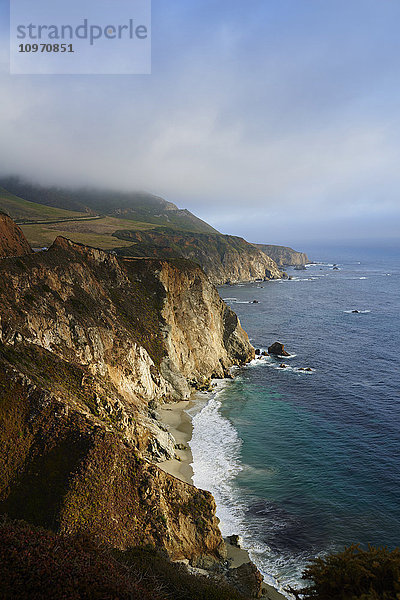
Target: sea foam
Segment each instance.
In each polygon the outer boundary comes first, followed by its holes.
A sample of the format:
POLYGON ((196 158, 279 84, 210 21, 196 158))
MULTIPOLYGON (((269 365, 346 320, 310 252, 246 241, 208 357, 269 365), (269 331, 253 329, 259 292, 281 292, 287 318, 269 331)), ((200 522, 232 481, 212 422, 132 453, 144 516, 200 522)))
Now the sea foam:
MULTIPOLYGON (((243 546, 262 573, 266 582, 283 592, 281 585, 270 573, 278 573, 288 559, 273 551, 261 538, 258 524, 248 521, 248 499, 242 495, 235 482, 240 473, 249 471, 253 468, 241 462, 242 442, 235 427, 221 414, 222 400, 225 382, 219 382, 215 392, 209 393, 209 401, 204 406, 204 393, 199 401, 203 404, 200 410, 195 407, 189 411, 193 416, 193 432, 191 441, 189 442, 193 457, 193 482, 196 487, 210 491, 214 496, 217 507, 216 513, 220 521, 220 527, 223 537, 235 534, 242 536, 243 546)), ((298 585, 303 564, 292 564, 293 576, 287 583, 298 585)), ((281 522, 275 522, 273 511, 267 516, 268 528, 281 528, 281 522)))

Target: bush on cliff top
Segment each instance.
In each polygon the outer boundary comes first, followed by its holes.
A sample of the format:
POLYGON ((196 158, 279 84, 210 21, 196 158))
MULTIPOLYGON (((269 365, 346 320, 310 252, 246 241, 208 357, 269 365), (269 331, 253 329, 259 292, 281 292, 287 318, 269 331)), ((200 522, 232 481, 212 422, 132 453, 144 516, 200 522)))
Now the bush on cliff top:
POLYGON ((370 546, 368 550, 363 550, 357 545, 353 545, 342 552, 313 560, 303 573, 303 579, 311 581, 310 587, 295 592, 295 596, 304 600, 400 600, 400 548, 390 551, 386 548, 375 548, 370 546))
POLYGON ((240 600, 241 596, 230 588, 217 586, 215 582, 203 577, 191 576, 182 566, 171 563, 167 558, 149 550, 137 549, 126 552, 119 552, 99 545, 87 537, 81 536, 70 537, 58 535, 45 529, 35 527, 21 521, 2 521, 0 525, 0 600, 47 600, 51 599, 66 600, 240 600))

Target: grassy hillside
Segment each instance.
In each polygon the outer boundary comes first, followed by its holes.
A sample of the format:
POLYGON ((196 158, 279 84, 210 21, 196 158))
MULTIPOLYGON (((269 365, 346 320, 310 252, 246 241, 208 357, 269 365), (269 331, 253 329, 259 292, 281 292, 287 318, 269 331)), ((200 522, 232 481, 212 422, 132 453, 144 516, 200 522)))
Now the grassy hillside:
MULTIPOLYGON (((62 209, 90 215, 104 215, 161 226, 166 226, 193 232, 218 233, 215 229, 188 211, 179 209, 173 204, 159 197, 143 192, 122 192, 110 190, 80 189, 72 189, 40 186, 28 183, 14 177, 0 179, 0 185, 11 194, 30 202, 55 209, 62 209)), ((27 217, 23 215, 14 217, 18 219, 27 217)))
MULTIPOLYGON (((116 230, 126 227, 131 230, 144 231, 154 228, 153 224, 139 222, 111 217, 103 217, 98 219, 62 221, 57 223, 39 224, 24 224, 20 226, 32 247, 49 247, 57 236, 61 235, 70 239, 75 242, 107 250, 113 249, 117 245, 116 240, 112 235, 116 230)), ((122 241, 117 243, 120 247, 130 245, 130 242, 122 241)))
MULTIPOLYGON (((168 207, 168 203, 160 199, 160 203, 149 199, 149 206, 136 207, 135 211, 128 210, 118 216, 111 216, 90 214, 91 210, 83 204, 66 201, 66 206, 75 206, 81 208, 81 212, 46 205, 38 201, 48 200, 53 193, 45 190, 42 197, 41 192, 44 188, 32 188, 27 195, 35 201, 25 199, 14 194, 4 188, 0 188, 0 211, 7 214, 20 224, 31 246, 36 247, 50 246, 58 235, 62 235, 76 242, 104 249, 112 249, 117 244, 112 235, 116 230, 127 229, 134 231, 146 231, 157 227, 157 221, 163 223, 167 222, 178 228, 182 220, 182 213, 186 213, 186 223, 192 223, 195 230, 199 228, 198 219, 186 211, 168 209, 163 218, 156 215, 159 205, 163 203, 168 207), (128 219, 129 215, 137 215, 137 219, 128 219)), ((63 196, 54 191, 54 195, 58 201, 63 202, 63 196)), ((131 244, 122 240, 118 245, 122 247, 131 244)), ((21 185, 20 193, 25 193, 26 189, 21 185)), ((123 209, 114 211, 114 213, 123 212, 123 209)), ((144 195, 142 201, 146 202, 144 195)))
POLYGON ((29 220, 34 221, 64 219, 68 219, 83 216, 84 212, 77 212, 49 206, 27 200, 17 196, 5 189, 0 187, 0 211, 4 212, 17 221, 29 220))

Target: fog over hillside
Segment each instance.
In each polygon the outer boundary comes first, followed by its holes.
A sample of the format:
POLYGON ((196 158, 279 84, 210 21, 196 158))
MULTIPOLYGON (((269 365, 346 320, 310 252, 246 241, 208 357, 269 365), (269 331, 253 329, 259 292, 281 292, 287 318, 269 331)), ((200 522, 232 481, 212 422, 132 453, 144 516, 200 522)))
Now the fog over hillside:
POLYGON ((187 3, 180 0, 158 5, 153 16, 153 67, 151 76, 40 76, 11 76, 8 72, 8 2, 0 0, 0 61, 4 61, 1 71, 0 127, 2 132, 0 159, 2 175, 18 174, 43 184, 93 186, 124 191, 144 190, 191 211, 220 231, 245 237, 254 241, 297 246, 339 240, 376 243, 398 237, 399 229, 399 95, 398 58, 400 51, 398 28, 400 4, 364 0, 300 3, 296 0, 277 2, 217 2, 187 3))

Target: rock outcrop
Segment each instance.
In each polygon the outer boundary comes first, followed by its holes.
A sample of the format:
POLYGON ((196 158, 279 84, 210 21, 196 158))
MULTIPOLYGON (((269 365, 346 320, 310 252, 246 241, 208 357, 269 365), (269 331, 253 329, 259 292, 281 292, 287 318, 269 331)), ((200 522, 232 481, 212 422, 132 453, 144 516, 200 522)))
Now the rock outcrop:
POLYGON ((247 562, 236 568, 230 569, 228 579, 246 598, 262 598, 262 586, 263 578, 253 563, 247 562))
POLYGON ((22 256, 32 253, 32 250, 22 231, 7 214, 0 212, 0 259, 9 257, 22 256))
POLYGON ((195 264, 184 260, 122 259, 102 251, 75 244, 64 238, 58 238, 48 251, 0 262, 0 512, 60 531, 88 533, 118 548, 149 544, 165 549, 173 559, 219 559, 224 553, 212 496, 161 471, 155 463, 158 458, 174 456, 173 439, 151 415, 154 404, 187 397, 193 388, 215 377, 223 377, 232 365, 241 365, 254 358, 254 351, 236 316, 224 303, 201 269, 195 264))
POLYGON ((276 262, 279 267, 292 266, 305 266, 309 261, 309 260, 306 254, 301 252, 296 251, 291 248, 282 246, 261 244, 254 244, 256 247, 276 262))
POLYGON ((117 254, 125 256, 155 256, 164 258, 172 256, 186 258, 200 265, 214 285, 281 278, 283 275, 274 261, 263 252, 239 237, 226 235, 182 232, 165 228, 160 228, 152 231, 117 231, 113 235, 117 238, 134 242, 132 247, 116 249, 117 254))
MULTIPOLYGON (((0 443, 1 447, 0 510, 7 515, 69 534, 84 533, 103 541, 116 548, 125 549, 129 547, 150 545, 165 549, 173 559, 193 559, 200 555, 219 557, 222 542, 215 513, 215 505, 211 494, 179 481, 144 459, 131 438, 121 435, 117 417, 108 420, 84 410, 80 403, 85 401, 77 390, 73 394, 74 372, 55 360, 53 367, 63 371, 65 379, 70 378, 63 389, 60 381, 53 385, 53 393, 44 389, 44 381, 39 385, 40 378, 56 377, 55 371, 35 372, 31 378, 13 368, 10 363, 23 348, 12 352, 2 351, 0 375, 1 395, 1 422, 0 443), (69 398, 64 388, 70 385, 69 398)), ((42 365, 50 358, 40 349, 31 355, 32 349, 27 351, 29 358, 35 358, 42 365)))
POLYGON ((279 342, 274 342, 268 349, 268 353, 277 356, 290 356, 290 354, 284 349, 284 345, 283 344, 279 342))

